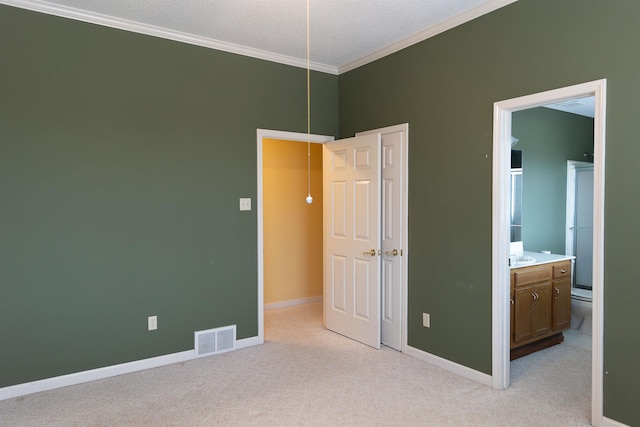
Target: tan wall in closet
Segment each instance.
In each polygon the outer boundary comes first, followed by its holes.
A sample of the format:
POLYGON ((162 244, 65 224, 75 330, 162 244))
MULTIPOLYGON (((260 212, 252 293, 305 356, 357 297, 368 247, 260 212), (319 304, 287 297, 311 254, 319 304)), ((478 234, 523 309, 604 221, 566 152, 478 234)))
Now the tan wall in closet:
POLYGON ((307 143, 303 142, 264 139, 263 144, 263 178, 264 286, 264 304, 270 304, 293 300, 322 296, 322 227, 322 144, 311 144, 311 192, 314 202, 309 206, 305 200, 307 193, 307 143))

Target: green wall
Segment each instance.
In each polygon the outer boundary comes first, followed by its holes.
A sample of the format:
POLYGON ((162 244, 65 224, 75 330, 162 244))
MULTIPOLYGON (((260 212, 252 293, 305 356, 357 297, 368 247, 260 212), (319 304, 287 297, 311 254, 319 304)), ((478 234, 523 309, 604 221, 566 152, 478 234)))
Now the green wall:
POLYGON ((567 160, 586 161, 584 153, 593 153, 594 122, 593 118, 558 111, 546 108, 536 108, 512 113, 512 134, 520 140, 514 148, 522 151, 523 159, 523 187, 522 236, 525 250, 535 252, 546 250, 559 254, 565 254, 566 214, 566 190, 567 160))
MULTIPOLYGON (((192 349, 194 331, 237 323, 238 339, 257 336, 257 211, 239 212, 239 197, 256 198, 256 128, 306 132, 306 70, 0 5, 0 317, 0 387, 192 349), (159 330, 148 333, 146 318, 157 314, 159 330)), ((337 76, 312 73, 312 133, 337 135, 337 76)))
POLYGON ((631 326, 640 324, 640 313, 636 307, 640 298, 639 273, 634 260, 640 233, 637 160, 640 156, 640 145, 636 141, 640 92, 640 57, 637 53, 637 43, 640 38, 640 3, 634 1, 566 0, 522 0, 406 49, 340 76, 340 134, 345 137, 362 130, 408 122, 410 127, 409 169, 408 336, 409 345, 483 372, 491 374, 491 229, 493 102, 603 78, 608 80, 607 88, 605 221, 604 416, 632 425, 640 424, 640 408, 635 391, 640 385, 640 339, 631 326), (421 327, 421 312, 431 312, 431 329, 421 327))

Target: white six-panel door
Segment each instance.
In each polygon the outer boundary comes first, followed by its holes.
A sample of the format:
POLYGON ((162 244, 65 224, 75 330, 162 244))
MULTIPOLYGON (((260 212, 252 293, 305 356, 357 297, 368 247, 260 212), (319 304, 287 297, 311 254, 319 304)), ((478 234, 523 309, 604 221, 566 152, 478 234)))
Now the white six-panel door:
POLYGON ((355 136, 377 133, 381 134, 382 208, 381 263, 381 342, 385 345, 402 352, 403 298, 404 263, 403 259, 405 248, 403 232, 404 220, 403 204, 404 186, 404 160, 403 146, 406 142, 406 126, 398 125, 359 133, 355 136))
POLYGON ((323 147, 324 239, 324 306, 326 328, 378 349, 381 341, 380 311, 380 264, 381 196, 380 163, 381 137, 379 133, 327 143, 323 147))

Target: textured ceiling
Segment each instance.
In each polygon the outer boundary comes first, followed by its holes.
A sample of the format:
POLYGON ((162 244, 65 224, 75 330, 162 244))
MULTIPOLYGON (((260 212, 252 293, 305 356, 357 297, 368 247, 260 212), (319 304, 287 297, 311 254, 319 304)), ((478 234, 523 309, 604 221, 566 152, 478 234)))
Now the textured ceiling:
MULTIPOLYGON (((98 23, 123 21, 129 24, 142 24, 147 27, 166 30, 190 37, 193 43, 214 46, 221 43, 231 48, 240 47, 297 61, 306 61, 306 0, 45 0, 0 0, 3 3, 98 23), (94 15, 101 19, 91 20, 94 15)), ((440 26, 439 31, 460 23, 496 9, 517 0, 310 0, 310 55, 315 69, 340 70, 390 47, 440 26)))

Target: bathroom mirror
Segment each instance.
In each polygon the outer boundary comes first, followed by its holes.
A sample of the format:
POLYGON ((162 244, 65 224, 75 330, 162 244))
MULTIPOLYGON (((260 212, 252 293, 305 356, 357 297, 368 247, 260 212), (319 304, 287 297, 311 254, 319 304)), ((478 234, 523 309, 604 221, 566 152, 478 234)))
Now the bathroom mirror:
POLYGON ((511 150, 511 161, 510 184, 511 191, 510 204, 510 241, 513 242, 522 240, 522 180, 523 176, 522 171, 522 150, 511 150))

